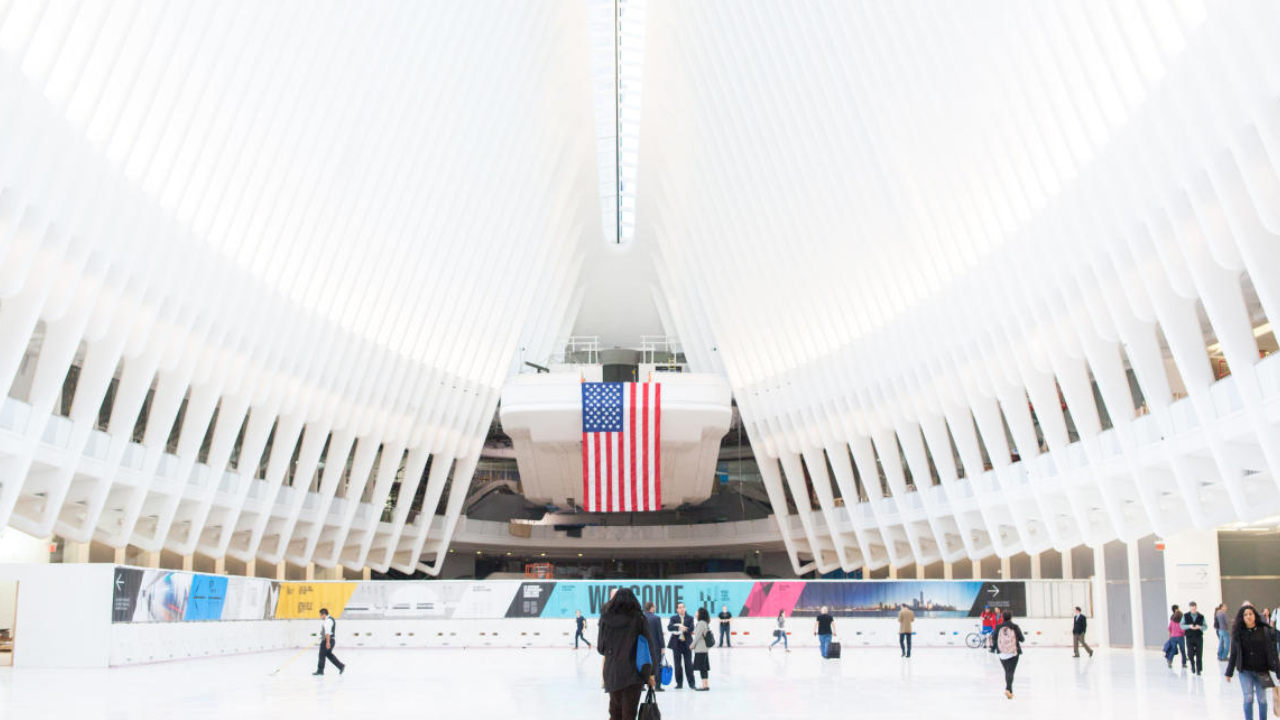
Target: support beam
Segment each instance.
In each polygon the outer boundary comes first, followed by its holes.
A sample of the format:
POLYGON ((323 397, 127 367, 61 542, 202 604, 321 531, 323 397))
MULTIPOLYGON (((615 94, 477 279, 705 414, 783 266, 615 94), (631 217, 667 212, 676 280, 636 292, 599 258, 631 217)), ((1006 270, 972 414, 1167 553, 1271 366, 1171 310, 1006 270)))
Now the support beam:
POLYGON ((1142 604, 1141 585, 1141 573, 1139 555, 1139 547, 1137 539, 1126 542, 1128 571, 1130 617, 1132 629, 1133 645, 1135 650, 1145 648, 1145 636, 1143 622, 1144 617, 1142 604))
POLYGON ((1107 576, 1105 551, 1102 545, 1093 547, 1094 559, 1094 574, 1092 579, 1093 607, 1094 621, 1091 625, 1098 629, 1095 639, 1099 647, 1110 647, 1110 636, 1108 603, 1106 585, 1107 576))
POLYGON ((1062 578, 1065 580, 1069 580, 1073 579, 1073 558, 1072 560, 1073 549, 1067 549, 1061 553, 1062 560, 1061 564, 1062 570, 1062 578))

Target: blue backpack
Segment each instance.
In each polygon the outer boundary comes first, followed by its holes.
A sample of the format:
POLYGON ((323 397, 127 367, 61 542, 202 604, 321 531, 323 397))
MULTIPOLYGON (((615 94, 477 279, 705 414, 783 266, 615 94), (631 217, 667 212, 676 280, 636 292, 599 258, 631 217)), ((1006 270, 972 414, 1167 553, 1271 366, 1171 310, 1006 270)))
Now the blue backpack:
POLYGON ((635 661, 637 671, 644 676, 643 666, 647 665, 651 666, 651 674, 653 670, 653 661, 648 641, 645 635, 641 634, 637 638, 635 661))

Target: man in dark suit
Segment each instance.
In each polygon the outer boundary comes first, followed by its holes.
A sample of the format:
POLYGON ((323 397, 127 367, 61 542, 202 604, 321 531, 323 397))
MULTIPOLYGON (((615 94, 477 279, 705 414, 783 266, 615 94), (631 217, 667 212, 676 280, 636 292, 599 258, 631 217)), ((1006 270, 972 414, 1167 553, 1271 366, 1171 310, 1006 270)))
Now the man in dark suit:
POLYGON ((1075 607, 1075 612, 1073 620, 1073 657, 1079 657, 1079 647, 1083 646, 1091 658, 1094 653, 1085 641, 1085 636, 1087 629, 1087 621, 1080 607, 1075 607))
POLYGON ((661 620, 656 614, 656 605, 652 602, 647 602, 644 607, 649 636, 649 640, 653 662, 654 674, 659 680, 657 691, 662 692, 661 681, 661 667, 662 647, 660 641, 664 635, 661 620))
POLYGON ((677 689, 684 687, 683 681, 687 678, 690 689, 696 687, 694 676, 691 648, 694 623, 693 617, 686 614, 686 608, 684 603, 678 603, 677 608, 677 614, 671 617, 668 624, 668 629, 670 636, 668 647, 673 650, 674 658, 674 673, 677 689))

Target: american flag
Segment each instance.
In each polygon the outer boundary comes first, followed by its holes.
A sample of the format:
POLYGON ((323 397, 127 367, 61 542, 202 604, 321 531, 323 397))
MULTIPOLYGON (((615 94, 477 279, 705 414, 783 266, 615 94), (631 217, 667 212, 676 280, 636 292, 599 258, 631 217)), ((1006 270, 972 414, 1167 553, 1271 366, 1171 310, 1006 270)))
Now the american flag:
POLYGON ((628 512, 657 510, 661 508, 660 465, 661 387, 658 383, 583 382, 582 387, 583 436, 583 507, 590 512, 628 512))

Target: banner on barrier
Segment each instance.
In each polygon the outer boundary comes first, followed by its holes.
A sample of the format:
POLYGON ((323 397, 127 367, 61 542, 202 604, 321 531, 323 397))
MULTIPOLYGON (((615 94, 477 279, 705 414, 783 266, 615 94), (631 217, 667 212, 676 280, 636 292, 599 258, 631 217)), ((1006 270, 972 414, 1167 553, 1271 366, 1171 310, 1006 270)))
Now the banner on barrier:
MULTIPOLYGON (((986 606, 1012 611, 1016 617, 1067 615, 1042 601, 1045 591, 1037 590, 1035 606, 1029 610, 1027 582, 949 581, 934 580, 772 581, 713 580, 608 582, 594 581, 424 581, 296 582, 220 576, 163 570, 116 567, 112 622, 169 622, 222 620, 315 619, 323 606, 339 619, 491 619, 514 618, 570 619, 578 612, 596 618, 617 588, 630 588, 642 603, 654 602, 658 615, 671 615, 682 602, 691 615, 702 607, 714 616, 725 606, 737 617, 816 616, 824 605, 836 617, 894 617, 904 603, 920 617, 949 618, 978 617, 986 606)), ((1065 593, 1064 598, 1087 596, 1087 586, 1075 594, 1065 593)))
POLYGON ((157 569, 118 567, 114 571, 112 621, 133 623, 272 619, 274 615, 279 583, 261 579, 233 577, 157 569))
POLYGON ((275 619, 308 619, 319 618, 319 609, 327 609, 332 617, 341 618, 348 601, 352 596, 358 584, 354 582, 283 582, 281 587, 275 613, 275 619))

